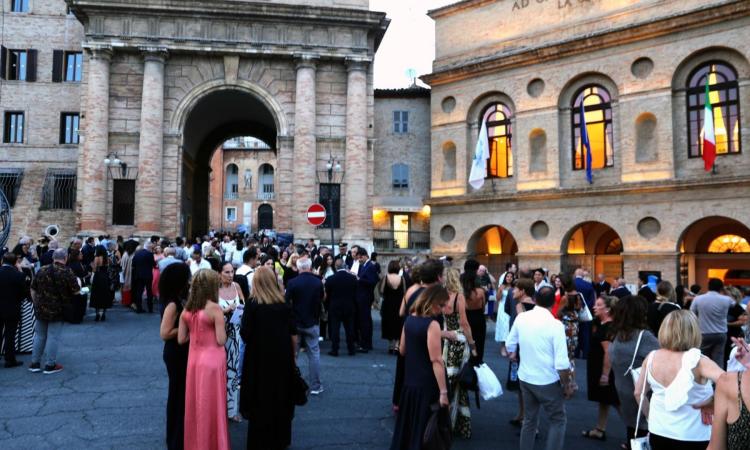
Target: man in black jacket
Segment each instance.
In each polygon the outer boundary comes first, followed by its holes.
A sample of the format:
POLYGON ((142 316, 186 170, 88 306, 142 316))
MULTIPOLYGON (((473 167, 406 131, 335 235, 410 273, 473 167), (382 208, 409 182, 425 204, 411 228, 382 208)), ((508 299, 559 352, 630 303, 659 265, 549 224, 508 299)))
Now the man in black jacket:
POLYGON ((328 354, 332 356, 339 356, 340 326, 344 325, 345 336, 349 355, 355 355, 354 315, 356 308, 357 277, 349 273, 342 257, 337 257, 334 262, 336 271, 334 275, 330 276, 325 283, 326 301, 329 314, 330 334, 332 342, 332 349, 328 354))
POLYGON ((3 329, 5 365, 6 368, 18 367, 24 363, 16 361, 15 352, 15 335, 20 318, 21 304, 26 295, 26 288, 25 277, 16 265, 17 257, 14 253, 7 252, 2 257, 3 264, 0 268, 0 309, 0 325, 3 329))
POLYGON ((152 290, 153 274, 152 270, 156 265, 152 250, 152 242, 146 242, 143 248, 136 251, 132 260, 132 299, 137 313, 143 313, 142 300, 142 295, 145 287, 147 295, 147 304, 149 313, 153 313, 153 295, 152 290))
POLYGON ((374 301, 374 289, 379 280, 376 265, 369 258, 368 252, 364 248, 358 247, 356 255, 359 263, 358 271, 357 302, 357 312, 355 324, 356 332, 358 337, 359 351, 365 353, 373 349, 372 343, 373 325, 371 312, 374 301))

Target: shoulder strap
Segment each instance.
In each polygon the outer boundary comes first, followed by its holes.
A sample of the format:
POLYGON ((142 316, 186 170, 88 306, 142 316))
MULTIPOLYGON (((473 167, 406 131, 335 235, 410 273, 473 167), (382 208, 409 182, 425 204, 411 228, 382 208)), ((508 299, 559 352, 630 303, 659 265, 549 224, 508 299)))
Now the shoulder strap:
POLYGON ((636 346, 633 355, 630 365, 625 374, 626 375, 631 372, 632 372, 636 357, 637 356, 642 337, 645 330, 641 330, 639 334, 636 346))
POLYGON ((741 414, 744 405, 743 403, 741 385, 741 380, 743 373, 744 372, 740 372, 738 373, 737 374, 738 394, 738 410, 741 414))
POLYGON ((653 352, 648 355, 648 359, 647 368, 648 368, 647 373, 642 375, 644 377, 642 391, 641 391, 639 404, 637 416, 636 425, 633 438, 637 438, 642 410, 645 397, 646 387, 648 383, 648 371, 650 371, 651 364, 653 357, 653 352))

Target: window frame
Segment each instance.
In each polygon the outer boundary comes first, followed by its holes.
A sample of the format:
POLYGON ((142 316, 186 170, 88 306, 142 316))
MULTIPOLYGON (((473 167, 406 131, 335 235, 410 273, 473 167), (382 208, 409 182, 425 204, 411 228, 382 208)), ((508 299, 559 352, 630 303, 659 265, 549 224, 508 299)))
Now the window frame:
POLYGON ((42 198, 40 210, 75 210, 76 206, 77 188, 77 174, 75 170, 61 169, 48 169, 46 175, 42 191, 42 198), (59 192, 64 189, 68 189, 63 193, 59 192), (64 199, 65 195, 71 196, 64 199))
MULTIPOLYGON (((716 157, 742 154, 742 121, 739 83, 737 70, 730 64, 721 60, 710 60, 700 64, 693 69, 687 78, 685 93, 686 127, 687 135, 687 159, 703 158, 702 141, 696 144, 697 152, 693 155, 693 143, 692 138, 693 130, 691 126, 691 113, 696 112, 697 117, 695 122, 698 139, 703 128, 704 119, 703 114, 705 106, 705 76, 710 73, 711 66, 722 65, 734 76, 733 80, 709 85, 709 92, 725 92, 725 101, 712 105, 712 108, 722 108, 723 112, 728 113, 732 107, 736 106, 736 119, 738 123, 737 131, 738 137, 736 151, 731 151, 733 145, 731 136, 728 136, 728 151, 724 153, 716 153, 716 157), (709 72, 699 78, 703 83, 696 81, 696 85, 691 86, 693 79, 708 66, 709 72), (735 91, 734 100, 731 99, 731 90, 735 91), (691 106, 691 98, 695 98, 695 105, 691 106)), ((731 125, 731 115, 725 114, 727 123, 731 125)))
POLYGON ((63 51, 62 82, 67 83, 79 83, 82 81, 83 69, 83 52, 79 51, 63 51), (73 79, 68 79, 68 60, 70 56, 74 57, 73 79))
POLYGON ((18 195, 23 179, 24 169, 20 168, 0 168, 0 189, 5 195, 9 205, 12 209, 15 206, 18 195))
POLYGON ((612 154, 608 154, 605 147, 604 151, 605 163, 604 167, 595 170, 600 170, 614 167, 615 163, 614 120, 613 102, 610 91, 599 83, 590 83, 578 89, 573 97, 571 107, 571 169, 574 171, 586 170, 585 159, 583 149, 583 141, 580 142, 581 148, 581 152, 580 167, 577 167, 578 163, 577 152, 577 140, 581 137, 580 128, 582 122, 580 119, 576 124, 576 119, 580 117, 580 102, 584 102, 586 98, 585 91, 594 88, 600 89, 605 92, 607 101, 599 94, 592 93, 588 95, 598 95, 603 101, 596 105, 584 106, 584 114, 587 112, 601 110, 603 117, 603 121, 587 122, 587 133, 591 124, 604 123, 605 144, 608 138, 611 144, 612 154))
POLYGON ((116 226, 131 226, 135 225, 135 198, 136 180, 125 178, 114 178, 112 188, 112 224, 116 226), (128 194, 128 202, 123 202, 117 201, 119 192, 124 198, 124 194, 128 194), (128 189, 124 189, 120 186, 128 185, 128 189))
MULTIPOLYGON (((513 112, 508 105, 500 101, 495 101, 485 106, 482 110, 480 116, 480 130, 483 123, 487 126, 488 147, 490 155, 486 163, 485 179, 498 179, 511 178, 514 176, 513 159, 513 112), (497 138, 504 138, 506 139, 506 176, 503 176, 491 173, 492 153, 498 150, 495 146, 493 149, 493 140, 497 138), (490 121, 489 116, 494 113, 498 112, 498 106, 502 107, 501 112, 505 115, 505 119, 490 121), (494 136, 490 136, 490 128, 505 126, 505 134, 494 136)), ((499 174, 499 164, 495 172, 499 174)))
POLYGON ((13 49, 9 48, 7 51, 7 63, 5 79, 9 81, 27 81, 29 73, 29 49, 13 49), (17 62, 15 71, 13 68, 13 63, 14 57, 17 62))
POLYGON ((10 8, 10 12, 13 13, 29 13, 31 9, 31 1, 29 0, 10 0, 11 3, 10 8), (19 10, 15 9, 17 3, 21 3, 21 9, 19 10), (25 8, 24 10, 24 6, 25 4, 25 8))
POLYGON ((392 188, 397 189, 408 189, 410 180, 409 166, 404 163, 396 163, 391 166, 392 172, 392 188))
POLYGON ((235 206, 227 206, 229 207, 225 207, 225 213, 224 217, 226 222, 237 222, 237 207, 235 206), (230 218, 230 211, 233 211, 234 215, 233 214, 234 219, 230 218))
POLYGON ((393 130, 394 134, 409 134, 409 125, 408 127, 409 119, 409 110, 393 110, 393 130))
POLYGON ((3 123, 4 128, 3 131, 3 144, 23 144, 25 140, 25 111, 17 111, 5 111, 3 123), (20 116, 21 122, 20 140, 18 140, 18 125, 17 123, 11 126, 12 116, 20 116), (11 134, 11 130, 15 127, 15 133, 11 134))
POLYGON ((60 119, 60 145, 80 145, 80 112, 61 112, 60 119), (69 117, 74 121, 70 126, 76 126, 70 137, 70 142, 68 141, 67 120, 69 117))

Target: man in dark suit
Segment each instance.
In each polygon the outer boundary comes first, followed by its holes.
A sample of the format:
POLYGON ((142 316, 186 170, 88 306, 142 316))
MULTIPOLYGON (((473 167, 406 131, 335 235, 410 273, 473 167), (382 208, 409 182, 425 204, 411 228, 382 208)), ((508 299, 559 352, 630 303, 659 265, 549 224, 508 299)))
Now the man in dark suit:
POLYGON ((597 297, 597 298, 602 295, 609 295, 611 286, 609 282, 607 282, 604 273, 599 273, 597 281, 594 285, 594 287, 597 297))
POLYGON ((631 293, 626 286, 626 282, 624 278, 621 277, 616 280, 616 288, 611 291, 610 295, 617 297, 621 299, 627 296, 631 295, 631 293))
POLYGON ((11 252, 7 252, 3 256, 2 260, 3 264, 0 268, 0 310, 0 324, 3 329, 5 364, 5 368, 17 367, 24 364, 16 360, 15 353, 15 335, 20 318, 21 304, 26 295, 26 288, 25 277, 16 265, 17 260, 17 256, 11 252))
POLYGON ((147 295, 147 304, 149 313, 153 313, 153 295, 152 290, 153 274, 152 270, 156 265, 152 251, 152 242, 146 242, 143 248, 136 251, 132 260, 132 297, 137 313, 143 313, 142 300, 142 295, 145 287, 147 295))
POLYGON ((329 314, 330 334, 332 342, 332 350, 327 354, 338 357, 340 340, 340 327, 343 323, 349 355, 355 355, 354 317, 356 306, 357 277, 349 273, 344 264, 343 258, 337 257, 334 264, 336 272, 325 281, 326 303, 329 314))
POLYGON ((95 240, 93 236, 89 236, 86 240, 85 243, 81 249, 82 258, 82 262, 84 266, 88 270, 90 270, 91 263, 95 260, 95 252, 96 248, 95 244, 95 240))
POLYGON ((373 323, 371 313, 371 308, 374 301, 374 289, 379 280, 376 265, 370 260, 366 249, 359 247, 356 255, 359 261, 358 276, 358 282, 356 294, 357 302, 357 312, 355 324, 359 347, 358 351, 365 353, 373 349, 372 344, 373 323))

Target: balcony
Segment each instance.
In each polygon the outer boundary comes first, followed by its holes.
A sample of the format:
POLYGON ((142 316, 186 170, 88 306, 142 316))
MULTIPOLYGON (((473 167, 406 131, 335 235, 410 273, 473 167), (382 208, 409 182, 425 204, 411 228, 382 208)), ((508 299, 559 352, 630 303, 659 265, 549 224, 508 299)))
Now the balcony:
POLYGON ((239 197, 239 193, 237 192, 225 192, 224 200, 237 200, 239 197))
POLYGON ((403 231, 391 229, 377 229, 373 231, 373 240, 376 251, 422 250, 426 250, 430 249, 430 236, 429 232, 415 231, 403 231))
POLYGON ((258 200, 265 201, 274 201, 275 199, 275 193, 273 192, 258 192, 257 197, 258 200))

